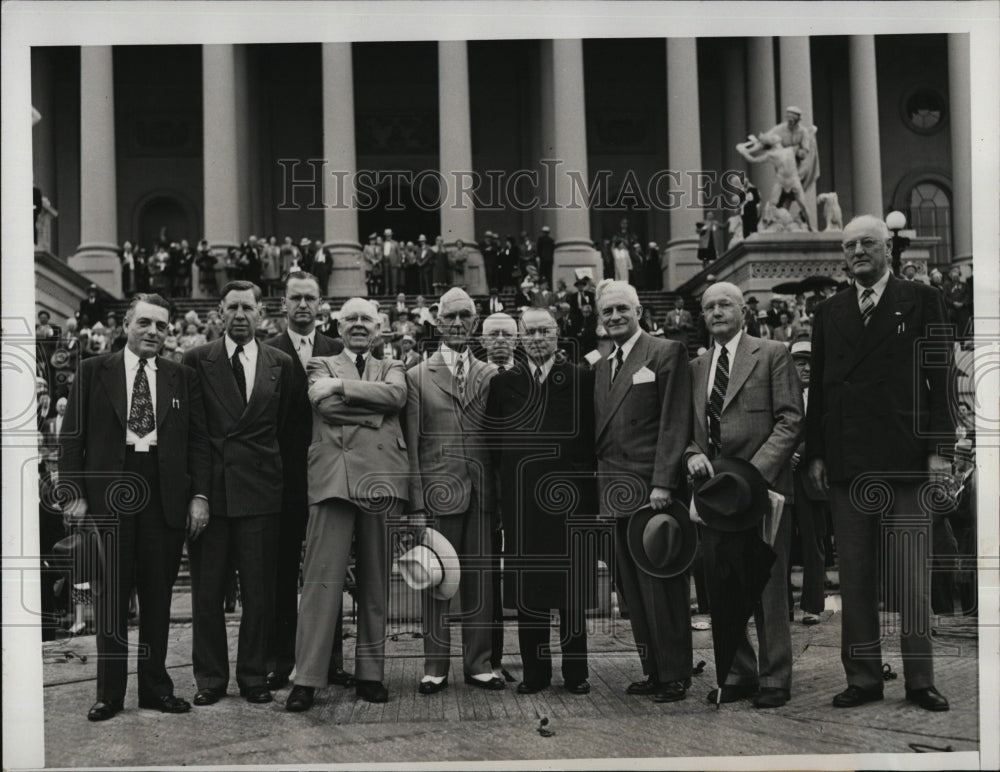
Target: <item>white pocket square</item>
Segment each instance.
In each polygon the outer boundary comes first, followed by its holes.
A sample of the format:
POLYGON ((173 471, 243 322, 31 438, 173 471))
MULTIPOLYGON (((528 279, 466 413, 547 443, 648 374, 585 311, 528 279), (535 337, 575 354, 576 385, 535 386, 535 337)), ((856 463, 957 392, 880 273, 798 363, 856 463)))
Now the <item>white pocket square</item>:
POLYGON ((655 380, 655 375, 651 370, 644 366, 633 375, 633 385, 654 382, 655 380))

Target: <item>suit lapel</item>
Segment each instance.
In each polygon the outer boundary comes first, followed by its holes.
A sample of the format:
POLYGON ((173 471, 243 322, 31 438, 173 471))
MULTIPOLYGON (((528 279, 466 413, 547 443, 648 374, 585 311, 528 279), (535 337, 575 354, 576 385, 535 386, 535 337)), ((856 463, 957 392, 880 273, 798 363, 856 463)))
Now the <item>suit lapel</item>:
POLYGON ((436 352, 428 361, 428 370, 430 371, 432 381, 443 391, 455 399, 459 399, 452 374, 440 352, 436 352))
POLYGON ((111 403, 117 416, 123 427, 127 427, 127 393, 125 381, 124 354, 120 351, 108 356, 104 364, 102 375, 102 381, 107 392, 111 403))
POLYGON ((759 346, 756 339, 752 338, 744 333, 741 337, 734 357, 734 361, 730 370, 730 377, 722 409, 723 413, 748 378, 757 363, 759 346))
POLYGON ((855 290, 851 288, 835 296, 830 301, 830 315, 834 325, 853 351, 855 349, 865 329, 860 312, 860 308, 855 290))
POLYGON ((848 373, 874 351, 885 338, 893 333, 894 329, 906 316, 913 305, 912 301, 903 297, 899 289, 900 281, 890 276, 880 301, 872 313, 868 326, 863 328, 860 340, 854 350, 855 354, 848 373))
POLYGON ((250 400, 236 424, 241 425, 250 421, 263 411, 269 402, 277 383, 281 367, 266 346, 258 344, 256 370, 250 400))
POLYGON ((157 372, 156 423, 158 428, 163 424, 176 393, 177 386, 176 381, 178 372, 176 368, 170 367, 164 367, 165 361, 161 358, 157 359, 157 372))
POLYGON ((215 393, 219 402, 229 414, 233 421, 237 421, 243 412, 243 398, 240 394, 233 374, 232 367, 226 355, 225 338, 223 337, 216 342, 206 356, 205 374, 209 386, 215 393))
POLYGON ((697 407, 694 411, 694 420, 707 431, 707 395, 709 371, 711 366, 712 348, 691 362, 694 402, 697 407))
MULTIPOLYGON (((648 336, 642 332, 623 364, 622 370, 610 385, 610 389, 607 393, 606 409, 597 427, 598 436, 617 411, 631 387, 632 376, 649 362, 648 351, 648 336)), ((605 369, 607 375, 602 381, 606 386, 610 381, 610 364, 614 357, 609 355, 605 369)))

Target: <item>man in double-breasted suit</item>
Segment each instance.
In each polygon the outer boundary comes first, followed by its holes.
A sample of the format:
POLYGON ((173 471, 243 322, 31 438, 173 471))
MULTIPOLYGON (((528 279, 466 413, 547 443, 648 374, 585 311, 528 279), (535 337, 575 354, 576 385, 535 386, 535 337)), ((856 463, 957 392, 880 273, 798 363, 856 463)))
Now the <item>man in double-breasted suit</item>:
POLYGON ((889 273, 892 239, 883 220, 866 214, 851 221, 843 230, 843 253, 856 285, 817 305, 814 318, 805 458, 811 481, 821 491, 828 490, 837 542, 843 610, 842 659, 849 687, 833 699, 834 707, 848 708, 882 698, 878 565, 887 572, 886 585, 897 584, 896 606, 901 614, 901 641, 907 699, 930 711, 948 710, 950 704, 934 687, 928 569, 931 520, 922 486, 949 471, 949 463, 938 454, 938 443, 953 443, 954 428, 948 401, 951 345, 941 326, 947 321, 940 293, 926 284, 900 281, 889 273))
MULTIPOLYGON (((415 526, 427 521, 453 545, 461 563, 460 590, 465 683, 487 689, 504 689, 505 682, 491 672, 492 589, 490 579, 491 538, 496 508, 494 475, 482 428, 490 380, 497 368, 470 355, 469 343, 477 322, 475 304, 465 291, 454 287, 441 297, 437 323, 442 345, 428 360, 406 372, 408 391, 406 421, 410 473, 410 510, 415 526)), ((446 687, 450 656, 450 630, 445 620, 450 602, 432 597, 430 590, 424 592, 423 614, 425 665, 419 692, 430 695, 446 687)))
POLYGON ((137 294, 128 309, 124 321, 128 343, 122 351, 84 361, 73 385, 59 436, 62 453, 59 462, 60 485, 69 486, 64 513, 97 529, 106 548, 104 566, 95 590, 95 618, 97 622, 97 699, 87 716, 92 721, 108 720, 123 709, 127 678, 128 607, 132 587, 137 587, 140 611, 139 641, 149 652, 138 658, 138 706, 175 714, 188 711, 191 705, 173 694, 173 683, 165 667, 172 589, 179 568, 186 527, 195 541, 209 520, 210 466, 200 383, 194 371, 157 355, 168 333, 169 303, 158 295, 137 294))
MULTIPOLYGON (((761 473, 771 489, 785 496, 786 504, 773 547, 777 556, 755 613, 760 655, 756 657, 745 633, 723 690, 721 702, 729 702, 752 696, 755 708, 778 708, 790 699, 792 658, 786 580, 791 533, 791 507, 794 490, 791 461, 801 433, 804 415, 801 393, 789 351, 783 343, 750 337, 742 329, 744 306, 740 288, 726 281, 711 285, 702 296, 702 310, 712 341, 711 348, 691 363, 693 435, 684 457, 687 470, 695 479, 713 476, 712 459, 721 457, 746 459, 761 473)), ((704 527, 701 532, 705 548, 710 551, 720 537, 720 532, 704 527)), ((715 689, 709 695, 709 702, 717 703, 715 689)))
MULTIPOLYGON (((307 456, 312 437, 312 409, 307 396, 306 365, 311 357, 331 356, 343 350, 343 343, 317 332, 316 320, 321 298, 320 284, 312 274, 296 271, 287 277, 283 306, 287 319, 286 332, 263 341, 292 357, 294 382, 287 419, 279 428, 279 444, 281 448, 284 483, 282 513, 280 521, 276 560, 275 617, 269 660, 268 687, 273 690, 285 686, 295 665, 295 639, 297 622, 298 592, 302 548, 309 513, 307 497, 307 456)), ((329 666, 329 678, 332 683, 347 685, 351 676, 343 670, 342 625, 339 616, 329 666)))
POLYGON ((521 318, 521 345, 525 355, 491 381, 487 410, 491 438, 501 443, 496 454, 503 523, 504 595, 509 605, 517 609, 519 646, 525 674, 516 691, 525 695, 549 687, 552 674, 549 633, 551 608, 559 609, 563 682, 570 694, 588 694, 586 608, 594 603, 593 590, 596 577, 596 554, 587 546, 597 541, 586 537, 584 518, 596 515, 595 465, 593 437, 593 374, 570 363, 556 361, 557 323, 549 309, 526 309, 521 318), (573 534, 575 520, 580 529, 573 534))
POLYGON ((182 362, 197 371, 202 386, 207 430, 211 445, 211 518, 203 534, 190 545, 193 617, 193 665, 198 691, 194 698, 195 705, 212 705, 225 695, 230 675, 224 604, 230 559, 240 575, 242 610, 235 676, 242 696, 252 703, 270 702, 272 696, 266 685, 268 644, 274 615, 274 572, 279 519, 282 508, 283 476, 278 431, 286 420, 293 387, 293 365, 291 357, 271 346, 258 346, 253 335, 263 312, 260 287, 247 281, 232 281, 223 288, 220 309, 226 333, 222 338, 187 351, 182 362))
POLYGON ((616 518, 615 552, 617 576, 628 607, 631 624, 646 680, 630 684, 628 694, 652 695, 658 702, 684 700, 691 676, 692 654, 688 577, 684 575, 668 579, 655 578, 638 569, 628 549, 627 534, 629 517, 647 504, 656 510, 667 508, 682 480, 681 459, 690 431, 691 388, 687 352, 679 342, 653 338, 638 327, 642 309, 635 289, 623 281, 604 280, 599 284, 596 298, 601 322, 615 345, 610 355, 595 365, 594 404, 600 514, 616 518))
POLYGON ((295 685, 285 705, 293 713, 308 710, 313 704, 315 689, 327 685, 330 652, 341 611, 341 602, 352 537, 357 541, 358 636, 355 657, 356 689, 358 696, 369 702, 386 702, 389 695, 383 683, 386 612, 391 557, 388 548, 387 521, 400 516, 408 494, 408 464, 406 448, 398 415, 406 403, 406 382, 402 363, 391 359, 376 359, 370 352, 379 335, 379 319, 371 301, 354 297, 342 306, 340 321, 346 349, 334 356, 313 358, 308 364, 309 396, 314 412, 312 443, 309 448, 308 485, 310 515, 307 527, 303 593, 297 628, 295 685))

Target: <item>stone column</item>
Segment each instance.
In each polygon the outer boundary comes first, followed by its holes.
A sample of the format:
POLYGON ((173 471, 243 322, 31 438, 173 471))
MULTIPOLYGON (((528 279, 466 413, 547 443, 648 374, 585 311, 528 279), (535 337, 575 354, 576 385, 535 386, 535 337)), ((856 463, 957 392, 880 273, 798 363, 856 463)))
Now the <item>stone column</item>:
POLYGON ((367 294, 361 255, 361 247, 357 240, 358 226, 357 210, 355 204, 354 176, 357 170, 355 135, 352 44, 348 42, 322 44, 323 149, 324 153, 324 239, 333 260, 328 286, 321 288, 322 295, 363 296, 367 294))
POLYGON ((81 191, 81 243, 69 261, 70 266, 116 297, 122 297, 120 261, 118 255, 116 165, 115 143, 113 50, 111 46, 85 46, 80 49, 81 87, 80 179, 81 191))
POLYGON ((702 169, 700 133, 700 114, 698 90, 697 38, 668 38, 666 42, 668 141, 668 168, 681 174, 680 179, 670 179, 669 188, 676 202, 670 212, 670 239, 661 255, 664 289, 671 291, 701 270, 702 266, 697 257, 698 240, 696 223, 704 219, 704 208, 697 208, 695 184, 690 174, 702 169))
POLYGON ((852 183, 853 215, 871 214, 881 218, 885 216, 882 184, 876 62, 874 36, 870 35, 849 36, 849 49, 852 168, 852 183))
POLYGON ((467 41, 439 41, 438 48, 439 95, 439 135, 440 169, 443 179, 443 191, 447 191, 447 197, 441 208, 441 234, 448 249, 453 248, 458 238, 462 240, 469 254, 465 269, 465 289, 472 295, 487 295, 488 289, 483 260, 475 240, 475 211, 472 199, 457 194, 457 173, 468 174, 473 170, 467 41))
POLYGON ((553 161, 560 163, 552 171, 552 200, 555 204, 553 234, 556 243, 554 257, 552 285, 556 286, 561 278, 571 287, 575 280, 575 268, 590 268, 596 283, 604 276, 600 253, 594 249, 590 228, 590 214, 585 192, 575 188, 573 178, 589 183, 585 113, 585 92, 583 58, 583 43, 581 39, 559 39, 543 42, 551 51, 551 57, 546 53, 542 58, 543 67, 550 64, 551 69, 541 75, 551 80, 553 161))
POLYGON ((953 199, 952 203, 953 257, 972 257, 972 247, 971 103, 970 42, 968 33, 949 33, 948 46, 953 199))
MULTIPOLYGON (((798 106, 802 109, 801 125, 811 125, 813 121, 811 71, 809 38, 805 36, 779 37, 780 80, 781 88, 781 110, 784 117, 784 108, 790 105, 798 106)), ((814 229, 817 223, 816 186, 812 185, 805 190, 807 210, 814 229)), ((818 136, 816 142, 824 142, 824 137, 818 136)))
MULTIPOLYGON (((775 81, 773 37, 754 37, 747 40, 748 117, 749 121, 748 133, 759 134, 774 126, 777 116, 775 81)), ((775 175, 771 164, 749 164, 749 175, 752 182, 759 190, 762 197, 767 198, 774 183, 775 175)), ((733 142, 743 141, 737 138, 733 142)))
POLYGON ((735 148, 736 143, 745 141, 749 131, 747 123, 747 94, 745 56, 742 42, 738 38, 727 41, 722 54, 723 126, 724 131, 723 138, 724 145, 723 156, 725 170, 746 170, 748 165, 735 148))

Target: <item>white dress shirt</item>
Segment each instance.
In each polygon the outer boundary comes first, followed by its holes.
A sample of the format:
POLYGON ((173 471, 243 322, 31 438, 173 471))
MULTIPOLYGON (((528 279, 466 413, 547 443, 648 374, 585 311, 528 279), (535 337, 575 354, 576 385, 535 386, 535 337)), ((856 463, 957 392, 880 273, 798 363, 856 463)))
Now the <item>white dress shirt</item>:
POLYGON ((640 328, 621 346, 615 346, 608 358, 612 365, 612 376, 616 375, 615 369, 616 365, 615 360, 617 356, 619 348, 622 350, 622 367, 623 367, 636 343, 642 333, 642 329, 640 328))
MULTIPOLYGON (((709 374, 706 397, 710 400, 714 384, 716 370, 718 361, 722 347, 717 343, 713 343, 713 354, 709 374)), ((740 329, 732 339, 725 344, 728 355, 729 367, 729 372, 731 377, 737 347, 743 333, 740 329)))
POLYGON ((306 335, 302 335, 289 328, 287 331, 289 337, 295 349, 304 368, 305 368, 308 361, 313 355, 313 348, 316 331, 314 331, 306 335))
MULTIPOLYGON (((244 372, 246 380, 246 397, 247 403, 249 403, 253 388, 257 366, 258 353, 258 347, 255 340, 251 340, 248 344, 243 344, 244 348, 240 355, 240 360, 243 365, 244 372)), ((238 344, 227 335, 225 337, 225 346, 227 354, 227 359, 231 361, 238 344)))
MULTIPOLYGON (((882 276, 871 288, 873 292, 871 299, 876 308, 885 290, 891 272, 887 269, 882 276)), ((861 306, 861 298, 862 294, 867 288, 862 285, 859 282, 855 282, 855 287, 859 310, 861 306)))
MULTIPOLYGON (((143 437, 138 437, 127 425, 127 420, 131 413, 134 384, 139 367, 139 357, 127 347, 123 348, 127 397, 126 406, 126 444, 135 446, 136 452, 148 452, 149 448, 157 445, 157 433, 155 423, 152 431, 143 437)), ((157 375, 156 357, 148 357, 146 361, 145 370, 155 417, 157 401, 156 397, 157 393, 156 389, 157 375)))
POLYGON ((455 351, 447 346, 446 344, 442 343, 439 350, 452 375, 455 376, 455 369, 459 358, 463 359, 463 371, 464 377, 468 378, 471 364, 471 354, 468 347, 461 353, 455 351))

